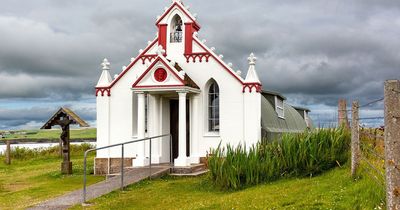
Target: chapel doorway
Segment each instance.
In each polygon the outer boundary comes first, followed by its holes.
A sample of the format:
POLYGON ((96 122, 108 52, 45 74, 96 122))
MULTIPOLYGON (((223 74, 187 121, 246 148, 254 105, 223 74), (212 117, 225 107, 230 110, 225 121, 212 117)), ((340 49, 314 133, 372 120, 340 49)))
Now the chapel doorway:
MULTIPOLYGON (((170 133, 172 136, 172 156, 174 161, 178 156, 179 154, 179 104, 179 100, 170 100, 170 133)), ((186 154, 188 158, 190 155, 190 123, 189 104, 189 100, 187 100, 186 103, 186 154)))

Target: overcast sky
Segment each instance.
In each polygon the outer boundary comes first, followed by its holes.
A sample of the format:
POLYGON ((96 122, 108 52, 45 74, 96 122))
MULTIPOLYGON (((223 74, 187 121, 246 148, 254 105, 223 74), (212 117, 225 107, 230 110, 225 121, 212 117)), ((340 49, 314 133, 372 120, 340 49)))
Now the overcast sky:
MULTIPOLYGON (((400 0, 334 0, 328 1, 314 0, 302 1, 296 0, 280 1, 258 0, 185 0, 185 4, 191 7, 191 13, 198 13, 198 20, 202 27, 199 33, 199 38, 207 40, 207 45, 216 47, 217 54, 224 54, 224 60, 234 63, 234 69, 241 69, 245 75, 247 68, 247 58, 250 52, 254 52, 258 58, 256 67, 265 89, 282 92, 288 99, 288 103, 309 107, 312 111, 315 124, 329 122, 335 120, 337 98, 359 99, 361 104, 383 96, 383 82, 387 79, 400 79, 400 0)), ((157 16, 162 14, 165 7, 172 3, 168 0, 153 0, 149 1, 129 0, 98 1, 90 0, 29 0, 2 0, 0 11, 0 129, 38 128, 60 106, 69 106, 93 125, 95 125, 95 106, 94 87, 101 73, 100 66, 102 59, 106 57, 112 62, 112 74, 120 73, 122 66, 127 65, 132 57, 136 56, 139 49, 144 48, 149 40, 154 39, 156 31, 155 22, 157 16)), ((368 116, 382 116, 382 103, 377 103, 361 114, 368 116)))

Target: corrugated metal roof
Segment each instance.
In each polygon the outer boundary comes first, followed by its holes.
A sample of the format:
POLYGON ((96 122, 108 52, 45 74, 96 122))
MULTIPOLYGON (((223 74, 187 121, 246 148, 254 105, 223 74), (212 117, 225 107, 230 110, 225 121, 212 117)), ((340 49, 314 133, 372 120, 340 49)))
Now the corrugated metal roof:
POLYGON ((281 93, 269 90, 262 90, 262 94, 264 95, 264 94, 276 96, 280 97, 281 99, 286 100, 286 97, 281 94, 281 93))
POLYGON ((305 121, 301 116, 294 108, 289 105, 285 103, 284 106, 284 119, 279 117, 274 108, 264 96, 261 99, 261 105, 262 109, 261 112, 261 120, 262 128, 268 132, 275 133, 298 132, 302 132, 307 129, 305 121))

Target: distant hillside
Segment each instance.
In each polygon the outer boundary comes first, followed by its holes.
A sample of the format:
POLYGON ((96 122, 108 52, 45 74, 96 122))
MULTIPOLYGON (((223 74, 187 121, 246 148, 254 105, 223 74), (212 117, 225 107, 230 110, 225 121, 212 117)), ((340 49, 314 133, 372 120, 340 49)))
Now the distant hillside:
MULTIPOLYGON (((29 130, 7 131, 0 131, 0 135, 1 139, 5 140, 24 139, 33 139, 31 140, 40 139, 46 139, 50 140, 55 139, 59 139, 61 133, 61 129, 52 129, 50 130, 29 130)), ((96 137, 96 128, 88 128, 86 129, 71 129, 70 138, 73 139, 95 139, 96 137)))

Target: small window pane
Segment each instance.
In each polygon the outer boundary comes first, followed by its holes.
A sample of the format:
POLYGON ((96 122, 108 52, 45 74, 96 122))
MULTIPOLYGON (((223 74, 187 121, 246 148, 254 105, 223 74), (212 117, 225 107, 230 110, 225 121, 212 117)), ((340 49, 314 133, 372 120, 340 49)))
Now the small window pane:
POLYGON ((211 131, 219 131, 219 88, 218 86, 215 82, 211 84, 208 93, 208 130, 211 131))

